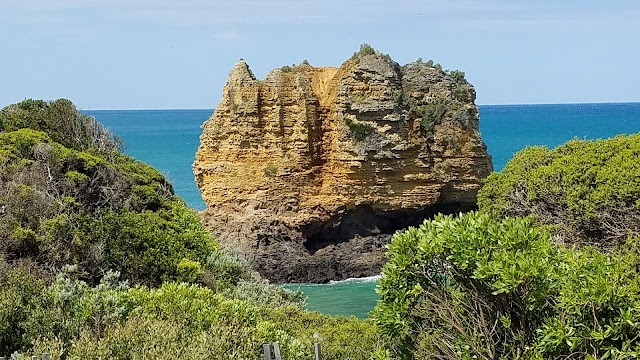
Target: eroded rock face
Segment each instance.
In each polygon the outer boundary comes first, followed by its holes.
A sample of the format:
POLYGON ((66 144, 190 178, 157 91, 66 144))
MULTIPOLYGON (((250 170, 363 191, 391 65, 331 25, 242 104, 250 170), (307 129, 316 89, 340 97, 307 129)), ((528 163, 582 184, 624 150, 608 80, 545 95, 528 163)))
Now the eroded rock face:
POLYGON ((262 275, 274 282, 323 282, 377 274, 384 261, 384 246, 395 231, 414 225, 438 212, 466 211, 474 208, 480 182, 492 169, 491 159, 478 131, 478 110, 474 104, 475 90, 459 73, 448 74, 427 64, 411 63, 401 67, 383 54, 355 56, 337 68, 315 68, 306 64, 273 70, 262 80, 257 80, 243 60, 235 65, 224 88, 222 100, 204 127, 193 169, 198 186, 208 207, 203 213, 203 220, 221 242, 242 252, 262 275))

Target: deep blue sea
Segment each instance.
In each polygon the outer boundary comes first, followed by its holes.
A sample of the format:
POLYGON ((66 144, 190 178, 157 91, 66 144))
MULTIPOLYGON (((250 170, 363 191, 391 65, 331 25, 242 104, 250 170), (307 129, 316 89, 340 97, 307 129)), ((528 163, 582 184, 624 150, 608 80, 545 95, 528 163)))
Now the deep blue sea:
MULTIPOLYGON (((611 137, 620 134, 640 133, 640 103, 598 103, 594 104, 525 105, 490 105, 480 106, 480 131, 493 160, 495 170, 499 171, 514 153, 527 146, 540 145, 554 147, 573 138, 592 139, 611 137)), ((205 205, 195 184, 191 168, 199 142, 200 126, 213 113, 211 109, 191 110, 106 110, 84 111, 93 116, 123 140, 126 153, 159 169, 171 180, 178 195, 182 196, 191 207, 204 210, 205 205)), ((377 296, 374 291, 376 281, 368 280, 348 281, 322 285, 293 285, 289 288, 301 288, 309 297, 308 308, 331 314, 365 316, 375 303, 377 296)))

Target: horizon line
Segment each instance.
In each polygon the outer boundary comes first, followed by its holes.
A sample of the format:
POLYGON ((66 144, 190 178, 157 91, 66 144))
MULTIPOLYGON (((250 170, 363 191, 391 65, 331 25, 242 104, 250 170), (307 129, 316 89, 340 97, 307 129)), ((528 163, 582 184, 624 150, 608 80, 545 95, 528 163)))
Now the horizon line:
MULTIPOLYGON (((600 101, 596 102, 569 102, 547 103, 516 103, 484 104, 476 104, 477 107, 484 106, 521 106, 544 105, 576 105, 599 104, 640 104, 640 101, 600 101)), ((129 109, 121 108, 103 108, 99 109, 83 108, 79 108, 80 111, 181 111, 206 110, 210 111, 215 110, 215 107, 211 108, 127 108, 129 109)))

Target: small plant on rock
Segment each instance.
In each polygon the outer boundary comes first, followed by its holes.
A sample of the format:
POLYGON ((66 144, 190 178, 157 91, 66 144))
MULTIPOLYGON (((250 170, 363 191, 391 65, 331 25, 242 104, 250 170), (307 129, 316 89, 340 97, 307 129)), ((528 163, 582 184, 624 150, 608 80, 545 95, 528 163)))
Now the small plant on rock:
POLYGON ((278 168, 275 164, 271 163, 266 167, 263 169, 265 176, 270 177, 275 177, 278 173, 278 168))
POLYGON ((350 133, 350 138, 357 141, 361 141, 363 140, 375 132, 374 127, 368 124, 364 123, 355 122, 350 119, 346 119, 345 122, 349 129, 350 133))

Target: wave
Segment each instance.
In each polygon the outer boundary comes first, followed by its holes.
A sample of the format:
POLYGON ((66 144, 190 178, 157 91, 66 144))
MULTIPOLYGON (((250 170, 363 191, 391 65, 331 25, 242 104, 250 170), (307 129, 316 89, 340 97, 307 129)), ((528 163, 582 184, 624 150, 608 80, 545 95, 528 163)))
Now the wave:
POLYGON ((382 275, 376 275, 374 276, 358 278, 350 278, 342 280, 337 281, 333 280, 328 283, 323 284, 319 283, 290 283, 282 284, 281 286, 291 289, 302 288, 310 288, 331 286, 335 286, 352 284, 356 284, 377 283, 380 279, 382 275))
POLYGON ((330 281, 329 285, 330 284, 334 284, 349 283, 356 282, 360 283, 377 282, 381 279, 381 275, 376 275, 374 276, 358 278, 349 278, 344 280, 336 281, 330 281))

